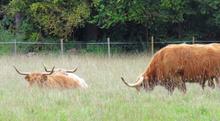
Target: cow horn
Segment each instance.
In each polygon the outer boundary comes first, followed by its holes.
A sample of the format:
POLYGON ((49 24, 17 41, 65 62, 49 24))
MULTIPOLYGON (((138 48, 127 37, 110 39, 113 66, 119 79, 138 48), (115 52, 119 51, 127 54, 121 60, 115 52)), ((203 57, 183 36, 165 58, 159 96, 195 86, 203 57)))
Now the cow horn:
POLYGON ((50 71, 46 68, 45 64, 43 64, 45 72, 46 71, 47 72, 52 72, 50 71))
POLYGON ((49 75, 53 74, 55 66, 54 66, 50 72, 50 73, 44 75, 49 75))
POLYGON ((136 82, 137 83, 131 84, 127 83, 124 79, 125 78, 121 77, 122 80, 127 86, 132 87, 136 87, 140 85, 141 85, 141 84, 143 81, 143 77, 136 82))
POLYGON ((76 67, 72 70, 68 70, 65 72, 69 73, 72 73, 76 72, 78 68, 76 67))
POLYGON ((14 66, 13 66, 17 73, 21 75, 28 75, 30 73, 21 72, 14 66))

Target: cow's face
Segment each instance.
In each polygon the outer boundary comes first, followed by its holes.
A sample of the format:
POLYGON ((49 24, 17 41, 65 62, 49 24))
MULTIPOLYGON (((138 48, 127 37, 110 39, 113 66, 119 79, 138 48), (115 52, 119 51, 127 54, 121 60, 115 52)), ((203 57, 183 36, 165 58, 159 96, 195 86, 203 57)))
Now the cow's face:
POLYGON ((152 91, 155 85, 152 83, 148 77, 144 77, 144 79, 142 85, 146 92, 147 91, 152 91))
POLYGON ((137 91, 140 91, 142 89, 144 89, 146 91, 152 91, 154 87, 153 83, 151 82, 147 76, 146 77, 142 76, 138 77, 138 78, 135 83, 138 84, 138 83, 140 84, 136 86, 135 87, 137 91), (138 82, 142 82, 140 83, 138 82))
POLYGON ((47 75, 40 73, 33 73, 29 74, 25 76, 25 80, 29 83, 29 86, 32 86, 33 84, 37 84, 41 86, 42 86, 47 79, 47 75))
POLYGON ((31 86, 36 83, 37 84, 40 86, 43 86, 44 82, 47 81, 48 76, 52 74, 53 74, 54 70, 55 67, 53 67, 52 71, 49 73, 42 72, 36 73, 21 72, 14 66, 14 67, 18 74, 23 75, 25 75, 25 79, 27 82, 28 80, 29 86, 31 86))
POLYGON ((144 82, 143 84, 144 80, 143 76, 140 77, 139 76, 135 83, 141 82, 139 85, 135 86, 135 87, 138 92, 142 89, 144 88, 144 82))

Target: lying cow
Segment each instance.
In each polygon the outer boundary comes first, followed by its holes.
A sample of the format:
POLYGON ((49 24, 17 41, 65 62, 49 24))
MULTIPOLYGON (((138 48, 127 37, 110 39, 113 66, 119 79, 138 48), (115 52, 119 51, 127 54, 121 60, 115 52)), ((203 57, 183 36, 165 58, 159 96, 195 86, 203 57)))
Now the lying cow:
POLYGON ((121 77, 122 81, 129 87, 135 87, 139 91, 142 87, 148 90, 152 90, 156 85, 160 85, 165 87, 171 94, 176 87, 185 93, 186 91, 186 87, 185 82, 191 82, 198 83, 204 88, 206 80, 209 82, 209 86, 213 86, 214 82, 214 78, 218 84, 218 77, 220 77, 220 50, 216 44, 206 44, 208 45, 200 44, 191 45, 187 44, 171 44, 161 49, 157 52, 155 54, 152 58, 146 70, 139 76, 137 80, 134 84, 130 84, 125 81, 123 77, 121 77))
POLYGON ((30 88, 31 87, 34 85, 36 85, 40 87, 44 87, 57 88, 83 88, 78 80, 74 80, 74 79, 64 74, 60 73, 54 73, 54 66, 53 68, 49 73, 41 72, 20 72, 14 65, 14 68, 18 74, 26 76, 25 77, 25 79, 28 83, 30 88))
MULTIPOLYGON (((79 82, 80 86, 83 88, 88 88, 88 86, 84 79, 81 78, 75 74, 73 73, 76 72, 77 68, 77 67, 71 70, 68 70, 60 68, 56 68, 54 69, 55 73, 61 73, 66 75, 74 80, 77 80, 75 81, 79 82)), ((51 70, 47 69, 45 65, 43 65, 46 72, 51 72, 51 70)))

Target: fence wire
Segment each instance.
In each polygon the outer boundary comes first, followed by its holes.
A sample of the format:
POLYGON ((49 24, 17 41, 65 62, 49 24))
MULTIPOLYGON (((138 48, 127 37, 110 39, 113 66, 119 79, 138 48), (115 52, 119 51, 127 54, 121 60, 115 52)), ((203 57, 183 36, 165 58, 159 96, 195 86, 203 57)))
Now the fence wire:
MULTIPOLYGON (((108 42, 80 42, 76 41, 72 42, 62 42, 64 43, 56 42, 24 42, 18 41, 4 42, 0 42, 0 54, 16 54, 21 53, 19 54, 24 54, 32 52, 39 53, 41 52, 46 53, 70 53, 74 54, 81 53, 85 53, 89 52, 94 53, 106 54, 110 55, 116 53, 136 53, 146 51, 151 51, 152 46, 156 49, 152 51, 154 51, 163 47, 169 44, 173 44, 186 43, 191 45, 192 41, 170 41, 163 40, 165 41, 161 41, 141 42, 108 42)), ((193 41, 195 43, 220 43, 220 41, 201 41, 196 40, 198 41, 193 41)))

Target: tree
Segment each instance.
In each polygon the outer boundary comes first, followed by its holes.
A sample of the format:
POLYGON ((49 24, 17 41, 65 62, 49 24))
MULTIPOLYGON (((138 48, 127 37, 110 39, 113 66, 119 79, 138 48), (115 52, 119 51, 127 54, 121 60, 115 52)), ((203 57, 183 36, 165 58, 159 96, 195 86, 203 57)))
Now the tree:
POLYGON ((90 14, 90 10, 88 5, 86 1, 84 0, 79 0, 81 1, 75 0, 53 0, 49 2, 36 2, 31 4, 30 9, 30 15, 32 16, 35 23, 38 24, 38 28, 43 30, 43 31, 49 35, 55 36, 61 38, 67 39, 74 31, 77 27, 84 25, 85 21, 89 16, 90 14))
POLYGON ((149 29, 152 32, 156 30, 155 22, 160 18, 160 7, 159 9, 160 0, 134 0, 130 1, 124 0, 112 0, 106 1, 98 0, 94 0, 93 3, 97 11, 97 15, 94 17, 94 21, 100 26, 103 28, 107 28, 107 29, 112 26, 119 24, 125 24, 129 22, 133 23, 140 24, 146 28, 145 31, 147 38, 148 38, 149 29))

